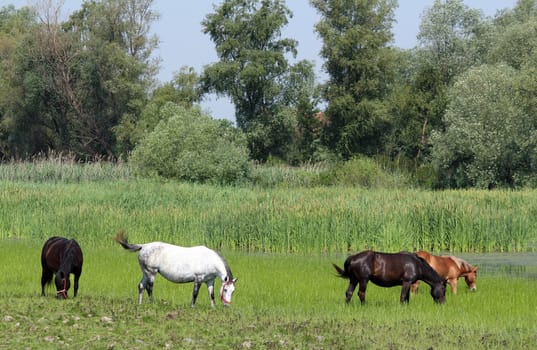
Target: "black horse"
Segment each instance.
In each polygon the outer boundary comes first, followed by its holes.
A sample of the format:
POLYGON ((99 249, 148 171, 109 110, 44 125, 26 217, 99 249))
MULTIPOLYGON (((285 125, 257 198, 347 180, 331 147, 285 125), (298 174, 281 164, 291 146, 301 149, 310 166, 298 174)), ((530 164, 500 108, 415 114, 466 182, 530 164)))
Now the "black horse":
POLYGON ((57 292, 57 298, 67 299, 67 292, 70 286, 69 274, 74 274, 74 296, 77 296, 80 275, 82 274, 83 256, 82 251, 79 245, 76 241, 60 237, 51 237, 45 243, 43 247, 41 256, 42 272, 41 282, 42 290, 42 296, 45 296, 45 285, 50 283, 55 273, 55 281, 57 292))
POLYGON ((408 303, 411 285, 418 280, 422 280, 431 286, 431 295, 436 303, 441 303, 445 302, 446 280, 439 276, 437 272, 423 259, 412 253, 403 252, 397 253, 383 253, 367 250, 347 258, 344 264, 344 270, 333 264, 340 277, 349 279, 349 286, 346 292, 346 302, 349 303, 355 289, 358 284, 359 288, 358 294, 362 304, 364 303, 366 290, 368 281, 383 287, 390 287, 402 285, 402 289, 400 299, 401 303, 408 303))

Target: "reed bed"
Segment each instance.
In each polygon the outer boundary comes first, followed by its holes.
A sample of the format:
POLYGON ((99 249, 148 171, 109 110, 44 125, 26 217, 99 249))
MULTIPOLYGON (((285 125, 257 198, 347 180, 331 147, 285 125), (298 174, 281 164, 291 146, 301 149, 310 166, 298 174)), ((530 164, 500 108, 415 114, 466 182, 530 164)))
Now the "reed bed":
POLYGON ((39 154, 26 161, 12 160, 5 162, 0 165, 0 181, 18 181, 42 183, 44 182, 55 183, 76 183, 92 181, 124 180, 129 179, 134 177, 128 164, 119 159, 112 162, 99 157, 95 157, 82 162, 76 158, 74 154, 67 154, 51 152, 50 154, 39 154))
POLYGON ((112 181, 93 181, 77 183, 60 183, 17 181, 0 181, 0 239, 24 239, 40 242, 51 235, 62 235, 78 239, 85 245, 100 247, 114 244, 110 238, 120 229, 124 229, 132 242, 142 242, 158 240, 184 245, 206 244, 216 249, 247 252, 298 253, 339 253, 370 249, 389 251, 426 249, 435 252, 502 252, 535 251, 537 239, 537 204, 535 191, 483 191, 477 190, 451 191, 393 190, 334 187, 283 189, 263 189, 248 187, 222 187, 158 181, 129 179, 112 181))

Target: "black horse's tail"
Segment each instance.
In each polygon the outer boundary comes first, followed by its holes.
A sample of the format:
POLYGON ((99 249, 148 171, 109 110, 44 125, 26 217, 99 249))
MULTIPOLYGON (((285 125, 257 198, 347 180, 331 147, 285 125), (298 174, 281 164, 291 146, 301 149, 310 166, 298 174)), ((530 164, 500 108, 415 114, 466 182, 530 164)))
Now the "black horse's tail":
POLYGON ((132 244, 128 243, 127 239, 125 236, 125 232, 121 229, 114 238, 114 240, 118 242, 123 248, 133 252, 140 250, 142 247, 142 245, 132 244))
POLYGON ((333 267, 335 268, 337 272, 339 277, 344 278, 349 278, 349 277, 345 270, 336 265, 337 264, 332 263, 333 267))

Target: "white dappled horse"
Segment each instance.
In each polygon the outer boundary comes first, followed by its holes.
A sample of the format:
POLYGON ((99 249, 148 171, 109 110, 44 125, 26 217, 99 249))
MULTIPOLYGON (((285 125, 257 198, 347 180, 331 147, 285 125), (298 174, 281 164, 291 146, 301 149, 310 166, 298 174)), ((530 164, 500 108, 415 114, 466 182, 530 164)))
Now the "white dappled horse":
POLYGON ((212 307, 215 307, 214 296, 214 282, 216 277, 220 278, 222 282, 220 296, 222 303, 226 306, 230 305, 236 282, 226 261, 216 252, 204 246, 183 247, 161 242, 154 242, 143 244, 130 244, 125 237, 124 232, 120 231, 114 239, 126 249, 132 252, 138 251, 138 258, 143 276, 139 286, 139 303, 141 305, 144 288, 153 302, 153 297, 152 293, 154 281, 157 272, 171 282, 181 283, 194 282, 194 286, 192 295, 191 306, 195 304, 201 283, 206 283, 212 307))

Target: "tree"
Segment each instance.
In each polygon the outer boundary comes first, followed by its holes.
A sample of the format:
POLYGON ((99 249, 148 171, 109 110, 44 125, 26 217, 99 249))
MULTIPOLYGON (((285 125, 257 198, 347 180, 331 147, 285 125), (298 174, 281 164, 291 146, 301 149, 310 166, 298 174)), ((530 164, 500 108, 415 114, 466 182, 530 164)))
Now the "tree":
MULTIPOLYGON (((87 154, 91 152, 113 156, 118 155, 116 133, 121 129, 115 128, 123 120, 135 120, 140 117, 141 112, 147 101, 147 93, 154 82, 153 78, 157 70, 157 63, 151 59, 151 54, 158 43, 156 38, 149 36, 150 26, 159 16, 150 9, 154 0, 104 0, 100 2, 84 3, 81 10, 71 15, 70 20, 64 24, 65 31, 72 33, 78 39, 76 48, 80 57, 74 68, 76 97, 81 103, 82 109, 74 115, 75 127, 78 132, 78 144, 93 146, 81 151, 87 154)), ((129 151, 129 145, 120 144, 120 151, 129 151)))
POLYGON ((11 5, 0 8, 0 158, 8 158, 14 155, 13 150, 24 148, 26 143, 20 135, 25 133, 29 134, 33 131, 29 126, 21 130, 16 130, 17 121, 21 114, 23 107, 24 92, 21 87, 16 82, 18 77, 17 64, 17 48, 29 34, 36 23, 35 13, 30 8, 26 7, 17 10, 11 5))
POLYGON ((512 10, 506 10, 497 15, 490 30, 490 39, 488 45, 487 58, 487 62, 491 64, 498 63, 505 63, 517 69, 521 69, 522 65, 530 58, 537 45, 537 40, 535 34, 537 30, 536 18, 537 18, 537 0, 520 0, 512 10))
POLYGON ((83 3, 82 9, 72 14, 66 22, 60 23, 61 2, 43 0, 37 4, 31 23, 18 38, 16 49, 9 52, 13 74, 9 76, 8 84, 17 94, 11 97, 12 104, 4 105, 3 122, 4 138, 9 140, 8 156, 26 156, 51 150, 73 152, 81 158, 103 155, 113 157, 117 155, 115 128, 124 115, 139 116, 147 97, 147 92, 152 83, 157 66, 150 56, 156 42, 148 35, 150 23, 157 17, 150 9, 153 0, 107 0, 83 3))
POLYGON ((460 0, 450 0, 442 1, 436 0, 431 7, 427 8, 423 13, 418 36, 419 43, 418 47, 404 54, 398 66, 407 67, 406 71, 400 68, 392 96, 392 128, 388 144, 391 156, 403 155, 414 160, 416 166, 428 162, 431 149, 429 138, 432 131, 443 131, 443 118, 448 101, 446 93, 456 77, 467 69, 483 60, 489 29, 483 21, 482 15, 479 11, 471 9, 460 0))
POLYGON ((389 84, 393 80, 394 68, 394 58, 392 50, 388 46, 393 37, 391 30, 396 4, 395 0, 311 0, 311 3, 321 15, 321 20, 316 25, 316 30, 324 42, 320 55, 326 60, 324 66, 329 76, 328 81, 324 87, 323 96, 328 103, 326 112, 329 122, 325 135, 325 142, 333 149, 345 158, 360 153, 371 155, 377 153, 382 146, 381 140, 388 124, 388 115, 386 106, 383 101, 389 90, 389 84))
POLYGON ((125 155, 135 147, 136 145, 144 136, 153 131, 157 124, 167 116, 162 113, 162 108, 168 103, 172 103, 187 108, 191 108, 199 104, 201 98, 198 87, 199 83, 199 77, 193 67, 188 67, 184 66, 179 71, 175 73, 171 81, 163 84, 155 89, 150 98, 143 108, 140 115, 127 114, 123 116, 119 125, 114 128, 114 133, 117 135, 119 152, 125 155))
MULTIPOLYGON (((286 111, 289 106, 289 90, 285 86, 290 80, 291 68, 286 58, 286 54, 296 55, 296 40, 281 38, 281 30, 288 22, 288 17, 292 15, 282 0, 227 0, 215 8, 215 12, 206 16, 202 23, 204 33, 209 34, 216 47, 219 62, 207 66, 202 74, 202 88, 204 93, 214 93, 229 97, 235 106, 237 126, 247 134, 251 156, 255 159, 263 161, 270 155, 284 157, 296 127, 295 115, 286 111)), ((303 65, 301 69, 294 70, 294 74, 313 75, 311 66, 303 65)))
POLYGON ((463 72, 470 67, 479 63, 483 60, 479 55, 477 41, 483 27, 483 14, 478 10, 471 9, 460 0, 435 0, 432 6, 423 13, 419 31, 417 36, 420 47, 424 48, 424 59, 429 61, 428 66, 436 65, 439 69, 443 84, 449 85, 454 77, 463 72))
POLYGON ((247 148, 242 133, 231 126, 229 121, 222 120, 218 121, 201 112, 199 107, 187 108, 168 102, 161 110, 163 118, 155 128, 141 140, 132 153, 130 161, 138 173, 145 175, 155 175, 163 177, 196 182, 203 182, 229 184, 239 181, 247 175, 249 165, 247 148))
POLYGON ((442 117, 446 107, 445 86, 442 82, 441 72, 438 66, 430 65, 428 60, 424 60, 422 50, 415 49, 400 52, 398 56, 398 67, 395 81, 389 99, 391 119, 391 131, 385 142, 385 149, 390 157, 395 158, 403 157, 407 159, 413 159, 415 168, 428 161, 430 152, 429 134, 433 130, 442 129, 442 117))
POLYGON ((459 77, 449 92, 450 100, 445 116, 446 132, 437 132, 432 136, 433 150, 433 163, 438 167, 444 186, 457 187, 469 187, 474 186, 485 188, 501 186, 510 187, 522 185, 525 178, 537 169, 534 156, 537 145, 537 120, 532 116, 525 113, 517 86, 519 77, 514 69, 505 65, 486 65, 470 69, 459 77))

